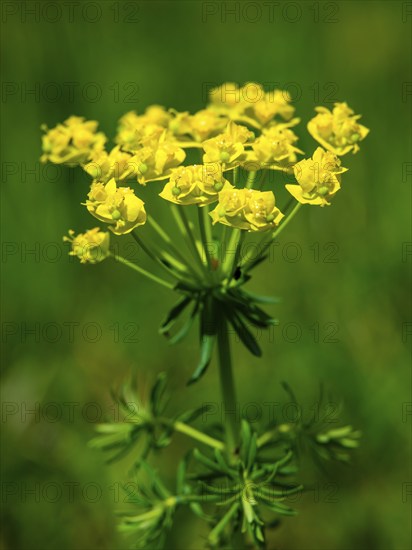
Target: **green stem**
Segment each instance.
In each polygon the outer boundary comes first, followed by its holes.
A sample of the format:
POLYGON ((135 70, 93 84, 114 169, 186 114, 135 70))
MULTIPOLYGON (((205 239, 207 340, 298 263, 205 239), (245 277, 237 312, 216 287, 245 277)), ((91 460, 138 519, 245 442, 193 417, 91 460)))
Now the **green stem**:
POLYGON ((175 284, 169 282, 161 278, 156 276, 142 268, 120 256, 111 253, 110 256, 115 260, 138 272, 138 273, 167 288, 173 290, 175 286, 175 284))
MULTIPOLYGON (((302 204, 298 202, 290 213, 274 232, 271 235, 269 239, 265 242, 266 238, 263 239, 260 244, 264 243, 257 257, 262 257, 266 251, 276 238, 284 229, 290 222, 299 210, 301 208, 302 204)), ((252 259, 250 253, 245 256, 241 266, 244 272, 246 273, 250 267, 251 264, 256 261, 257 258, 252 259)))
POLYGON ((233 171, 233 185, 236 186, 238 181, 239 170, 239 166, 236 166, 233 171))
POLYGON ((227 248, 225 248, 224 253, 224 258, 222 264, 222 270, 223 274, 229 277, 232 271, 233 264, 235 260, 241 236, 242 230, 237 228, 233 228, 231 234, 227 248), (233 252, 233 258, 231 257, 233 252))
POLYGON ((137 233, 135 230, 130 233, 137 243, 147 255, 151 259, 155 262, 162 267, 162 269, 179 281, 183 280, 189 283, 193 281, 184 266, 180 264, 175 264, 173 258, 167 259, 167 253, 165 254, 161 249, 156 255, 156 246, 149 242, 149 246, 145 244, 141 237, 137 233), (164 261, 169 261, 174 268, 168 266, 164 261))
POLYGON ((273 440, 279 434, 278 429, 274 429, 269 431, 268 431, 261 435, 257 440, 257 447, 260 447, 273 440))
POLYGON ((236 513, 239 507, 239 502, 235 502, 232 506, 210 533, 208 537, 209 541, 213 544, 215 544, 218 542, 220 533, 222 532, 232 519, 236 513))
POLYGON ((212 244, 211 223, 208 206, 204 206, 202 207, 198 207, 198 213, 200 233, 201 235, 203 247, 209 269, 211 272, 213 268, 212 258, 209 247, 212 244))
POLYGON ((238 428, 237 415, 236 398, 230 346, 227 321, 222 312, 218 312, 218 327, 217 335, 218 361, 221 390, 225 415, 228 414, 229 420, 225 421, 227 450, 230 458, 236 450, 237 446, 237 440, 238 428))
POLYGON ((211 447, 222 451, 225 449, 225 445, 223 442, 211 437, 180 421, 176 421, 171 424, 174 430, 178 432, 186 435, 211 447))
POLYGON ((247 180, 245 187, 250 190, 253 186, 254 181, 256 176, 257 171, 250 171, 248 175, 247 180))
POLYGON ((147 221, 149 224, 159 236, 168 246, 175 256, 179 259, 183 266, 189 270, 194 277, 198 277, 197 272, 191 267, 190 263, 175 245, 171 238, 169 236, 157 222, 150 216, 148 216, 147 221))
POLYGON ((188 243, 192 250, 193 255, 203 272, 208 273, 200 253, 193 233, 188 220, 183 206, 177 204, 177 210, 179 215, 185 231, 184 234, 188 241, 188 243))

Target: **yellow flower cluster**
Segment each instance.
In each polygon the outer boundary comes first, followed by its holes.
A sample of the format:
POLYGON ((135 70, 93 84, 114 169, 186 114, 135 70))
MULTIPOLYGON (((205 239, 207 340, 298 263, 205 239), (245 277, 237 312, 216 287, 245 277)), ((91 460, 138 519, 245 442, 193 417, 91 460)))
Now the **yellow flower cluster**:
POLYGON ((219 223, 239 229, 251 231, 264 231, 272 229, 278 225, 284 216, 275 205, 275 197, 272 191, 264 192, 248 189, 236 189, 229 185, 224 187, 219 194, 219 202, 215 209, 210 213, 214 224, 219 223))
POLYGON ((167 127, 173 116, 160 106, 154 105, 147 108, 143 115, 138 115, 133 111, 127 113, 120 119, 116 140, 122 151, 130 152, 131 156, 128 163, 129 167, 128 177, 136 177, 138 182, 144 185, 148 182, 165 179, 170 175, 171 169, 180 165, 185 159, 186 155, 184 151, 178 144, 167 127))
POLYGON ((110 236, 108 232, 103 232, 98 228, 94 228, 76 236, 73 230, 69 230, 69 236, 63 237, 63 241, 70 242, 72 250, 68 254, 79 258, 81 263, 90 263, 94 264, 102 261, 109 256, 109 252, 110 236))
MULTIPOLYGON (((150 105, 141 115, 132 110, 120 118, 113 149, 105 150, 106 135, 97 131, 98 123, 74 115, 46 132, 42 137, 43 153, 40 160, 72 166, 80 165, 93 181, 85 205, 94 217, 107 224, 112 234, 123 235, 146 223, 145 204, 130 187, 122 186, 131 181, 144 185, 151 181, 167 180, 159 196, 173 204, 202 206, 218 203, 210 214, 213 222, 252 232, 270 230, 277 226, 284 216, 276 206, 274 192, 252 190, 256 172, 260 170, 279 170, 295 176, 296 182, 285 185, 286 189, 299 203, 326 206, 341 187, 341 176, 347 169, 342 167, 339 157, 351 151, 355 154, 370 130, 358 122, 360 117, 345 103, 335 103, 332 110, 322 107, 315 108, 317 114, 307 125, 309 132, 320 144, 312 156, 298 162, 298 156, 304 154, 297 146, 298 139, 294 128, 301 120, 295 117, 290 95, 282 90, 265 91, 260 84, 249 82, 242 86, 228 82, 211 90, 209 105, 195 113, 181 112, 158 105, 150 105), (188 148, 198 149, 202 156, 202 164, 183 166, 188 148), (246 187, 240 190, 238 182, 244 178, 248 171, 246 187)), ((95 229, 74 237, 71 231, 72 253, 85 262, 96 262, 94 249, 101 248, 107 252, 108 234, 95 229), (81 251, 90 242, 90 253, 81 251)), ((262 186, 268 182, 261 178, 262 186)))
POLYGON ((261 135, 253 142, 252 147, 253 151, 249 152, 247 161, 251 166, 255 165, 255 169, 287 170, 297 161, 297 153, 303 154, 303 152, 294 145, 298 139, 294 132, 290 128, 298 123, 298 118, 288 123, 280 123, 263 130, 261 135))
POLYGON ((339 158, 331 152, 318 147, 313 155, 311 159, 305 159, 294 165, 294 174, 299 185, 286 185, 287 189, 297 201, 303 204, 309 204, 323 206, 330 205, 330 200, 335 193, 340 189, 340 175, 348 169, 341 167, 341 162, 339 158))
POLYGON ((344 155, 351 151, 355 153, 359 151, 359 147, 358 143, 364 139, 370 130, 357 122, 362 115, 355 115, 353 110, 345 103, 335 103, 332 112, 328 109, 324 107, 318 107, 315 109, 318 113, 307 125, 309 132, 315 140, 319 142, 324 148, 340 156, 344 155))
POLYGON ((150 106, 143 115, 138 115, 133 111, 127 113, 120 119, 116 141, 122 148, 133 152, 139 149, 146 139, 152 140, 165 134, 163 140, 181 147, 187 147, 192 146, 193 141, 199 143, 221 132, 227 123, 227 118, 222 118, 212 109, 202 109, 192 115, 188 112, 178 112, 172 109, 168 111, 159 106, 150 106))
POLYGON ((232 169, 241 164, 246 160, 247 156, 244 145, 248 141, 254 138, 254 133, 250 131, 244 126, 237 125, 232 121, 230 121, 224 132, 215 137, 203 142, 202 146, 205 152, 203 159, 203 163, 221 163, 224 170, 232 169))
POLYGON ((142 140, 146 138, 159 138, 167 127, 170 116, 168 112, 162 107, 154 105, 147 108, 143 115, 137 115, 135 111, 131 111, 122 116, 119 121, 116 138, 115 139, 116 143, 120 145, 123 150, 129 151, 133 152, 141 147, 142 140))
POLYGON ((104 150, 94 152, 91 156, 89 162, 83 166, 84 170, 96 181, 103 183, 107 183, 110 179, 114 178, 118 183, 136 175, 136 166, 132 159, 133 159, 133 155, 125 151, 122 151, 119 145, 111 149, 110 153, 104 150))
POLYGON ((222 168, 220 164, 214 163, 209 164, 185 166, 174 169, 169 181, 160 194, 161 197, 176 204, 187 205, 195 204, 202 206, 209 204, 217 200, 218 194, 224 186, 230 186, 229 182, 223 177, 222 168))
POLYGON ((42 139, 43 154, 40 159, 43 163, 49 161, 56 164, 64 164, 70 166, 75 166, 85 162, 97 151, 102 151, 107 138, 102 132, 97 132, 98 123, 95 121, 87 121, 82 117, 72 116, 60 124, 50 130, 45 125, 41 128, 46 132, 42 139))
POLYGON ((280 90, 274 90, 269 92, 265 92, 263 87, 259 84, 252 82, 247 83, 242 87, 238 87, 237 84, 228 82, 216 88, 212 89, 210 93, 211 107, 215 109, 217 113, 224 115, 234 120, 247 123, 258 129, 275 122, 275 117, 279 117, 284 120, 290 120, 294 113, 294 108, 291 104, 291 98, 288 92, 280 90))
POLYGON ((88 198, 85 204, 89 212, 95 217, 101 221, 108 223, 111 230, 114 234, 119 235, 128 233, 138 226, 143 225, 146 221, 146 214, 143 201, 136 196, 133 190, 128 187, 117 187, 114 177, 106 184, 98 182, 92 183, 88 198))

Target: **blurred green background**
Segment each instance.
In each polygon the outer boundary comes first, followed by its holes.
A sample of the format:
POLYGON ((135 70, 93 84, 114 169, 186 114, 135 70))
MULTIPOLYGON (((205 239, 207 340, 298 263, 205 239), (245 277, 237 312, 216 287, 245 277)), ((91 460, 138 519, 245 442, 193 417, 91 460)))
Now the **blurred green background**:
MULTIPOLYGON (((110 261, 97 266, 83 266, 68 257, 60 239, 70 227, 80 231, 95 225, 81 205, 89 184, 82 171, 40 166, 40 124, 53 126, 73 113, 98 120, 103 131, 113 137, 119 116, 132 109, 142 112, 151 102, 193 112, 203 107, 205 83, 257 81, 273 87, 290 89, 302 123, 298 128, 301 148, 310 154, 316 145, 304 128, 316 105, 346 100, 371 130, 358 155, 343 158, 350 170, 332 208, 304 208, 281 237, 271 261, 257 270, 251 286, 262 293, 282 296, 283 302, 272 310, 281 322, 271 335, 262 335, 263 360, 254 359, 234 341, 235 369, 241 408, 250 403, 287 402, 279 382, 287 379, 307 411, 316 401, 320 382, 345 405, 344 421, 362 429, 364 439, 351 468, 335 467, 324 473, 303 470, 303 481, 317 481, 317 489, 297 501, 298 514, 270 536, 270 547, 288 550, 402 550, 410 546, 407 450, 410 442, 410 419, 407 414, 410 397, 410 251, 410 164, 411 107, 409 59, 411 37, 409 3, 393 2, 114 2, 71 3, 43 2, 3 2, 2 160, 3 284, 2 549, 124 549, 130 544, 116 533, 114 512, 123 502, 118 487, 127 477, 124 462, 107 468, 103 456, 87 447, 95 422, 113 414, 109 390, 134 372, 146 386, 161 369, 170 372, 174 410, 208 401, 219 403, 217 371, 213 364, 199 385, 184 387, 197 356, 196 333, 173 349, 157 333, 158 324, 175 297, 110 261), (337 330, 332 343, 327 341, 332 325, 337 330), (331 500, 329 483, 335 483, 336 494, 331 500)), ((203 547, 205 527, 180 515, 167 547, 195 549, 203 547)), ((187 446, 179 437, 162 457, 155 461, 171 484, 176 461, 187 446)), ((168 211, 157 201, 150 211, 161 217, 168 211)))

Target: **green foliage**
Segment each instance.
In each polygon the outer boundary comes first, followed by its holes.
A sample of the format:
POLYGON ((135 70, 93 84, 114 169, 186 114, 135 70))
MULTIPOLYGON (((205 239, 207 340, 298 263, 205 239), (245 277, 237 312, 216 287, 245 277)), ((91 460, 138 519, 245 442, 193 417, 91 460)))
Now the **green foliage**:
MULTIPOLYGON (((287 502, 288 497, 305 490, 298 480, 302 443, 310 443, 318 460, 348 461, 350 451, 357 446, 360 433, 347 426, 327 430, 322 418, 304 421, 300 418, 288 425, 277 423, 258 429, 244 418, 240 423, 237 448, 231 451, 225 443, 211 436, 212 426, 198 430, 195 426, 198 417, 208 411, 204 408, 183 411, 170 419, 166 409, 167 402, 166 377, 162 372, 154 384, 147 403, 127 383, 117 399, 125 414, 121 421, 97 426, 98 435, 90 444, 105 451, 117 450, 114 460, 133 450, 138 437, 145 438, 144 452, 134 462, 132 491, 129 483, 125 486, 131 510, 121 512, 120 531, 130 536, 136 548, 164 548, 177 508, 184 506, 207 523, 210 529, 207 541, 209 546, 215 548, 230 548, 240 533, 257 548, 266 548, 266 530, 279 525, 282 516, 292 516, 297 513, 287 502), (173 493, 163 483, 159 474, 149 466, 149 452, 161 449, 169 444, 175 432, 183 433, 203 446, 193 448, 178 464, 176 476, 176 488, 173 493)), ((224 425, 212 428, 214 432, 224 432, 224 425)), ((290 396, 297 402, 289 387, 285 386, 290 396)))

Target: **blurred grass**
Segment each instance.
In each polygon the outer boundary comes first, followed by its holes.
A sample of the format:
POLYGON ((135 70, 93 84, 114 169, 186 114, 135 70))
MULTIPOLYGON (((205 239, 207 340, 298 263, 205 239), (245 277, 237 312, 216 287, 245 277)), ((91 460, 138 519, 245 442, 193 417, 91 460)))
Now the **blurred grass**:
MULTIPOLYGON (((103 458, 86 447, 100 409, 111 415, 109 389, 133 371, 142 379, 164 369, 170 373, 177 406, 217 400, 217 377, 213 366, 199 386, 184 388, 197 353, 195 336, 173 349, 157 335, 157 327, 172 296, 108 261, 96 267, 81 267, 63 254, 57 261, 47 261, 66 229, 92 227, 88 214, 79 205, 87 190, 87 180, 80 171, 60 171, 54 183, 39 165, 41 123, 51 126, 73 113, 99 120, 103 131, 113 137, 118 116, 131 109, 143 110, 150 102, 192 112, 203 107, 203 83, 242 82, 297 83, 302 93, 295 106, 304 123, 311 117, 315 104, 346 99, 372 131, 357 156, 344 159, 350 170, 332 208, 304 209, 281 239, 272 261, 257 271, 251 286, 265 294, 283 296, 283 302, 273 310, 282 323, 271 336, 263 336, 264 359, 258 362, 233 343, 240 403, 285 401, 279 382, 286 379, 308 408, 315 402, 320 381, 346 404, 345 420, 362 429, 364 440, 351 469, 335 468, 328 477, 319 474, 320 502, 309 494, 298 503, 299 517, 287 521, 273 536, 273 547, 289 550, 336 549, 402 550, 410 546, 409 504, 402 501, 402 491, 409 478, 404 452, 410 438, 410 425, 402 420, 403 405, 410 400, 410 339, 401 337, 406 323, 410 322, 409 264, 402 261, 402 245, 410 239, 410 181, 403 181, 403 168, 410 159, 410 97, 403 97, 404 82, 409 81, 410 26, 402 18, 405 2, 297 2, 302 17, 294 23, 280 2, 271 22, 263 2, 261 18, 255 23, 222 16, 225 3, 155 2, 119 3, 120 22, 114 22, 112 2, 100 2, 101 20, 91 24, 77 14, 71 24, 66 13, 54 24, 30 15, 22 23, 20 2, 16 13, 3 18, 2 48, 3 86, 11 84, 17 92, 4 95, 2 104, 3 338, 3 402, 17 404, 18 411, 3 417, 3 549, 57 549, 126 548, 115 532, 116 484, 125 479, 124 465, 105 467, 103 458), (24 95, 24 88, 51 83, 79 82, 72 101, 65 92, 58 102, 24 95), (67 323, 99 323, 103 334, 95 344, 76 331, 72 342, 67 323), (62 338, 52 343, 53 332, 24 339, 18 332, 38 323, 41 328, 52 322, 62 329, 62 338), (51 423, 52 411, 38 418, 24 414, 36 404, 57 403, 63 417, 51 423), (103 92, 99 101, 89 102, 78 90, 95 81, 103 92), (291 343, 280 336, 287 323, 299 324, 303 336, 291 343), (326 322, 338 325, 336 343, 324 343, 326 322), (296 263, 285 260, 292 243, 297 243, 303 255, 296 263), (337 263, 324 263, 326 243, 335 243, 337 263), (136 103, 125 103, 128 82, 137 84, 136 103), (327 502, 329 480, 338 483, 337 502, 327 502), (137 325, 137 343, 125 342, 130 332, 127 322, 137 325), (93 486, 87 496, 87 484, 99 484, 102 493, 93 503, 93 486), (325 22, 332 5, 337 6, 336 23, 325 22), (126 22, 134 5, 138 6, 137 22, 126 22), (219 12, 202 19, 206 3, 219 12), (320 343, 314 342, 313 324, 319 323, 320 343), (320 243, 320 262, 314 261, 314 243, 320 243), (53 501, 51 481, 63 490, 53 501), (113 84, 120 85, 120 101, 114 101, 113 84), (315 23, 313 7, 318 5, 320 21, 315 23), (66 403, 77 403, 73 418, 66 403), (27 492, 38 486, 40 498, 27 492), (120 329, 120 341, 114 341, 116 326, 120 329), (38 246, 39 255, 24 253, 38 246)), ((169 547, 198 549, 205 526, 183 520, 173 533, 169 547)), ((180 438, 159 465, 170 479, 185 442, 180 438)), ((316 145, 300 125, 301 147, 309 153, 316 145)), ((311 481, 315 473, 308 471, 306 481, 311 481)))

